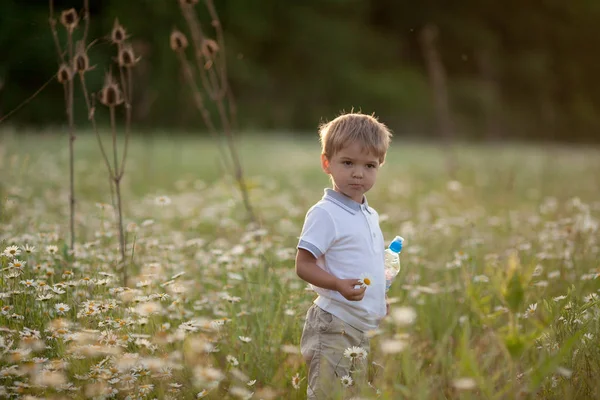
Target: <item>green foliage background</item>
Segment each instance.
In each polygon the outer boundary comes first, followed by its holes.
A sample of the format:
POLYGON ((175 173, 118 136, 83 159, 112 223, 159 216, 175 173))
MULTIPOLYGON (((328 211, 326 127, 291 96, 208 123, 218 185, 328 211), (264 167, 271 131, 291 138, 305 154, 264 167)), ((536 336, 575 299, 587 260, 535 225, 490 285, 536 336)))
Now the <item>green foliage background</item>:
MULTIPOLYGON (((247 130, 290 131, 314 131, 319 122, 352 107, 376 114, 396 131, 425 137, 436 136, 430 89, 418 37, 424 24, 433 23, 439 27, 441 56, 448 73, 451 105, 460 136, 483 139, 485 132, 481 72, 477 60, 483 52, 490 54, 500 101, 497 107, 500 137, 578 141, 598 141, 600 94, 598 39, 600 35, 600 3, 594 0, 560 2, 555 0, 521 1, 464 0, 457 2, 430 0, 411 2, 404 0, 308 0, 300 2, 267 0, 217 0, 216 5, 225 30, 231 82, 238 102, 240 127, 247 130)), ((136 71, 135 125, 142 130, 203 130, 203 125, 193 106, 168 42, 169 34, 174 27, 186 31, 176 0, 92 1, 91 38, 103 38, 109 33, 116 17, 126 27, 143 58, 136 71)), ((57 60, 48 25, 48 2, 40 0, 16 1, 0 0, 0 79, 5 83, 0 92, 0 116, 8 113, 34 92, 57 71, 57 60)), ((40 95, 10 119, 9 124, 21 126, 45 126, 65 123, 61 86, 53 81, 40 95)), ((98 92, 114 51, 106 41, 100 39, 88 53, 97 68, 88 75, 90 89, 98 92)), ((57 12, 72 7, 81 9, 82 1, 56 1, 57 12)), ((79 100, 77 113, 80 129, 86 126, 83 102, 79 100)), ((199 15, 207 17, 201 1, 197 7, 199 15)))

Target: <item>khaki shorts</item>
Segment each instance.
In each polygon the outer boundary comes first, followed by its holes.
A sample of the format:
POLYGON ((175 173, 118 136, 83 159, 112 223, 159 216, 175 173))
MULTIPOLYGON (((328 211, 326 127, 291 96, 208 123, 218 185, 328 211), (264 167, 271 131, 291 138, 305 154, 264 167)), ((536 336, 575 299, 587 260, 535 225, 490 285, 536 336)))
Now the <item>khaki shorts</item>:
POLYGON ((307 385, 307 399, 340 399, 353 394, 366 383, 368 359, 352 361, 343 355, 346 349, 353 346, 361 347, 369 352, 369 340, 363 332, 349 325, 337 317, 325 311, 313 304, 308 311, 300 343, 301 351, 308 368, 307 385), (345 388, 340 380, 346 375, 350 375, 355 383, 351 387, 345 388))

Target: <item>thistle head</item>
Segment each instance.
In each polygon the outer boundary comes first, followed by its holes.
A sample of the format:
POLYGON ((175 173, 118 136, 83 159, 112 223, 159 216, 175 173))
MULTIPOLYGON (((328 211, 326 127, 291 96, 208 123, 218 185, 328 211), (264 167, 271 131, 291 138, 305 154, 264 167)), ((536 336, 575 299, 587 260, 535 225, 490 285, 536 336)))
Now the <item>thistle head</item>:
POLYGON ((120 46, 118 54, 117 59, 119 66, 129 68, 134 66, 138 62, 140 58, 136 59, 133 50, 132 46, 129 44, 125 44, 122 46, 120 46))
POLYGON ((186 36, 181 32, 177 30, 175 30, 171 33, 170 38, 170 45, 171 49, 177 52, 182 51, 184 51, 188 46, 188 42, 186 36))
POLYGON ((74 72, 78 72, 78 73, 82 74, 91 69, 90 64, 89 58, 86 51, 85 47, 82 41, 78 41, 76 45, 76 50, 75 54, 73 58, 73 68, 74 72))
POLYGON ((62 84, 64 84, 71 80, 73 76, 73 72, 71 68, 66 63, 62 63, 64 64, 61 64, 58 70, 57 77, 58 81, 62 84))
POLYGON ((115 20, 112 31, 111 32, 111 41, 116 44, 119 44, 126 40, 127 36, 125 28, 119 23, 118 19, 115 19, 115 20))
POLYGON ((120 89, 118 85, 115 81, 110 71, 106 76, 103 88, 101 90, 99 95, 99 99, 101 103, 108 107, 114 107, 123 103, 123 98, 120 89))
POLYGON ((219 47, 216 41, 215 41, 211 39, 204 39, 202 43, 202 52, 205 58, 210 59, 212 59, 215 54, 219 51, 219 47))
POLYGON ((60 20, 62 24, 69 32, 73 32, 73 31, 77 26, 79 21, 79 17, 77 13, 74 8, 70 8, 72 9, 62 11, 61 15, 60 20))

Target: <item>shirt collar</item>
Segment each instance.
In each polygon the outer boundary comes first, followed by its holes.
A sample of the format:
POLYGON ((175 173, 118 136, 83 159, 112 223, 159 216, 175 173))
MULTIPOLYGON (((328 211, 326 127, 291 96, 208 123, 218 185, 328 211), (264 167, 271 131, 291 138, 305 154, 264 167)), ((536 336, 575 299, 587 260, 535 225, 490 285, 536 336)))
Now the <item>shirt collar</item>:
POLYGON ((330 201, 344 209, 352 214, 355 214, 363 208, 365 210, 369 213, 371 213, 370 207, 368 205, 367 198, 363 194, 363 203, 361 204, 351 199, 343 194, 336 191, 330 188, 325 188, 323 199, 330 201))

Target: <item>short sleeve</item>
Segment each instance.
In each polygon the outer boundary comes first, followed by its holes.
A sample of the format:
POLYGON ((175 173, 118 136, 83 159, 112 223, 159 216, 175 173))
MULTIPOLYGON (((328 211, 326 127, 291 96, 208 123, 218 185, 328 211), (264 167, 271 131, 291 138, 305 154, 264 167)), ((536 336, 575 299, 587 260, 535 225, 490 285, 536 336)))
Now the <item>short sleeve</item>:
POLYGON ((336 231, 333 219, 327 211, 319 207, 312 207, 307 213, 298 246, 299 249, 304 249, 310 252, 317 258, 324 254, 329 248, 334 241, 336 236, 336 231))

